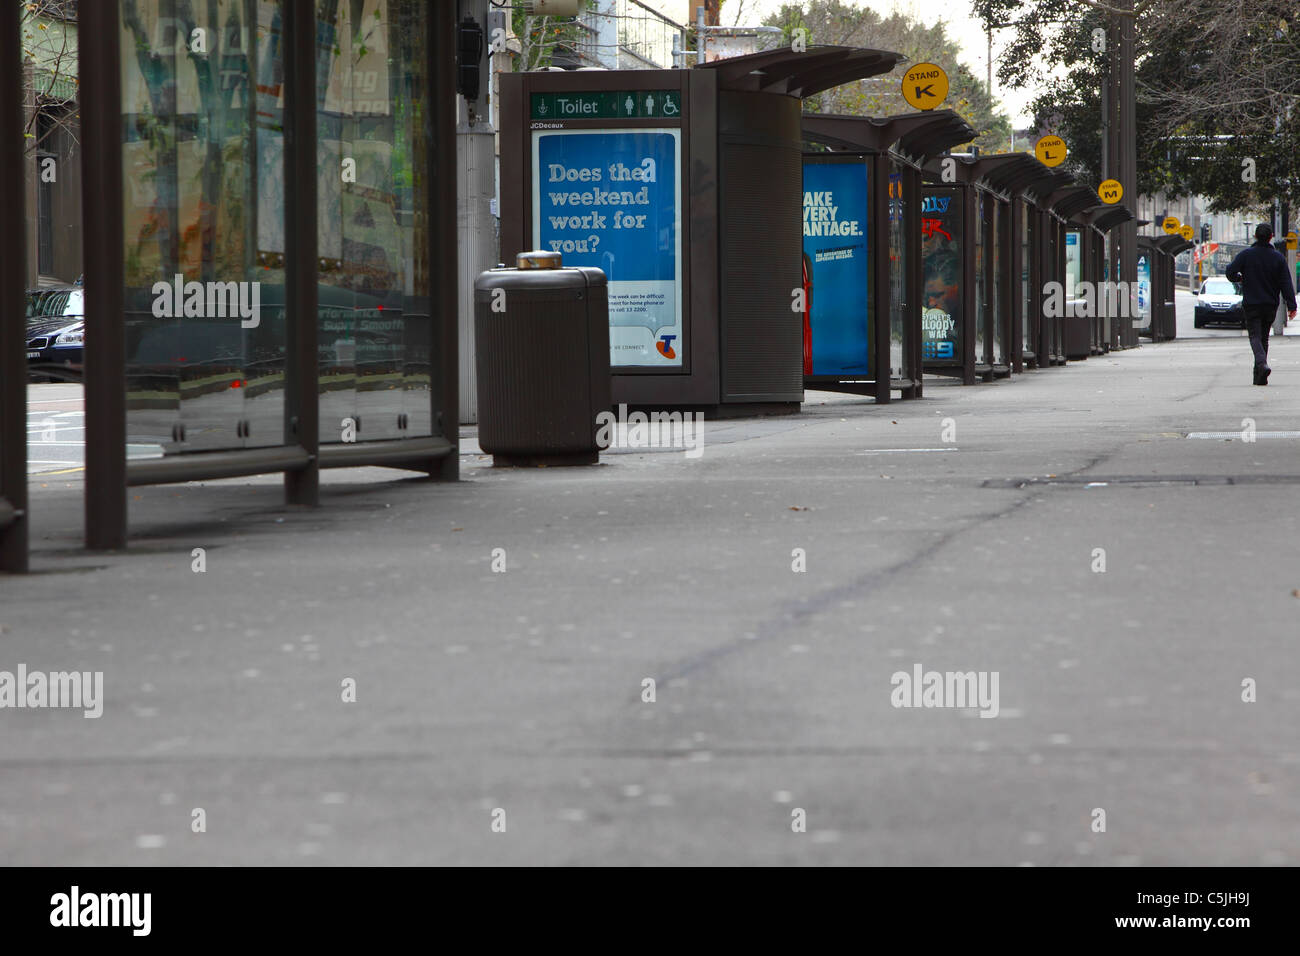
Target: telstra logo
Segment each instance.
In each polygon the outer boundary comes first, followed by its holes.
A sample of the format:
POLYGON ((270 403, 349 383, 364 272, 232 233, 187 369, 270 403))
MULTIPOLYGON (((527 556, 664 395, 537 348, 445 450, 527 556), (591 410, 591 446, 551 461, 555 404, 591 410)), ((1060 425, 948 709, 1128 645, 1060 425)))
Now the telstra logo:
POLYGON ((678 336, 670 334, 661 335, 656 345, 658 352, 664 357, 671 360, 676 358, 676 353, 672 346, 672 341, 678 336))

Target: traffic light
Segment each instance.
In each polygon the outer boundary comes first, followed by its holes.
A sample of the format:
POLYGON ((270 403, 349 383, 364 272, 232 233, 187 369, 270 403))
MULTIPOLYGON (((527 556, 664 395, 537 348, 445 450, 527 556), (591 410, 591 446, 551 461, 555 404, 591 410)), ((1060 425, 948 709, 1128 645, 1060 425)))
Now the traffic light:
POLYGON ((467 17, 457 25, 457 92, 472 101, 478 99, 480 90, 480 65, 483 57, 484 43, 483 27, 471 17, 467 17))
POLYGON ((1200 237, 1202 242, 1208 242, 1211 238, 1211 225, 1208 221, 1201 225, 1201 235, 1200 237))

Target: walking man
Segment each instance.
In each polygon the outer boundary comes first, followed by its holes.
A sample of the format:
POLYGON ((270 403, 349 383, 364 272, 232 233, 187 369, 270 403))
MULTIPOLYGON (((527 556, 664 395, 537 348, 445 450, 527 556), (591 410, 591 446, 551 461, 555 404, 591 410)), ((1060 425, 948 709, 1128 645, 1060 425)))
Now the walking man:
POLYGON ((1255 230, 1255 243, 1236 256, 1226 271, 1227 279, 1243 286, 1243 305, 1250 342, 1254 357, 1253 385, 1265 386, 1271 371, 1267 361, 1270 330, 1281 298, 1287 305, 1289 319, 1294 319, 1297 309, 1296 296, 1285 258, 1272 247, 1273 229, 1268 223, 1260 223, 1255 230))

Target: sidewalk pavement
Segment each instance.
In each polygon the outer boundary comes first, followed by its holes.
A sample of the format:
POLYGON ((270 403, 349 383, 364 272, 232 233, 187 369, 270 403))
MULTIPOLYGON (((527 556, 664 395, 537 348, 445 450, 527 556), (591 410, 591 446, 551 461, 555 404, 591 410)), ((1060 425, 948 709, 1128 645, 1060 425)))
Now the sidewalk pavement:
POLYGON ((664 451, 611 454, 590 468, 495 469, 479 454, 463 457, 463 481, 441 485, 374 469, 326 472, 319 510, 284 508, 278 477, 132 489, 130 552, 91 555, 80 550, 81 484, 63 475, 33 483, 35 574, 0 580, 0 669, 104 671, 103 717, 67 710, 0 710, 0 858, 11 864, 788 863, 1118 865, 1299 863, 1300 577, 1296 498, 1300 485, 1300 344, 1276 340, 1269 388, 1251 387, 1249 351, 1240 337, 1204 337, 1127 350, 970 389, 928 380, 924 401, 889 404, 812 392, 800 416, 707 423, 702 458, 664 451), (999 674, 997 718, 967 709, 892 706, 894 673, 927 670, 999 674), (206 548, 206 572, 193 572, 193 548, 206 548))

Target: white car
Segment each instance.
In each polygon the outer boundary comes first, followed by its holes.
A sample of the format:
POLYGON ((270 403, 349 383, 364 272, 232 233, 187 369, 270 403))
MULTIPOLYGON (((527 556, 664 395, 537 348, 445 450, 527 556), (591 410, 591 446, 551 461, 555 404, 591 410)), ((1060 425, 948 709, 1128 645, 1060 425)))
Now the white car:
POLYGON ((1213 276, 1204 280, 1198 292, 1192 293, 1199 298, 1194 310, 1194 327, 1199 329, 1212 324, 1226 324, 1238 328, 1245 329, 1245 317, 1243 305, 1243 297, 1237 285, 1224 276, 1213 276))

